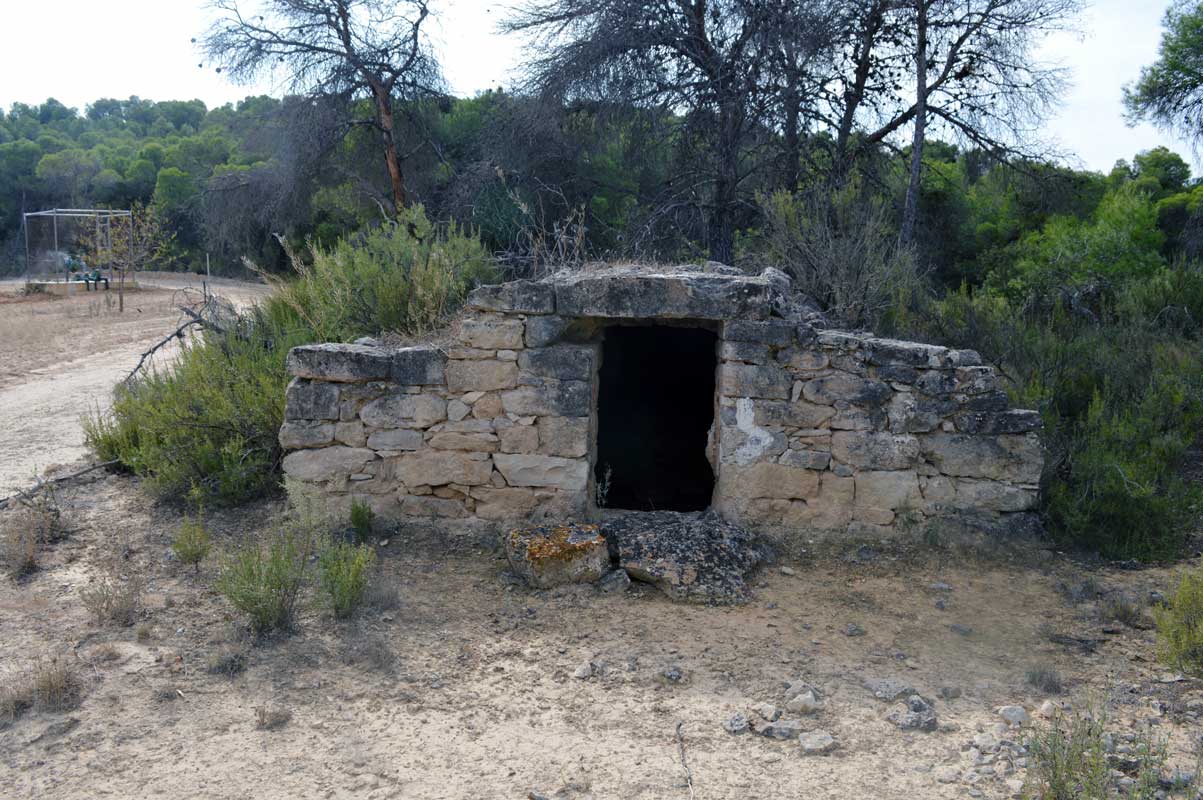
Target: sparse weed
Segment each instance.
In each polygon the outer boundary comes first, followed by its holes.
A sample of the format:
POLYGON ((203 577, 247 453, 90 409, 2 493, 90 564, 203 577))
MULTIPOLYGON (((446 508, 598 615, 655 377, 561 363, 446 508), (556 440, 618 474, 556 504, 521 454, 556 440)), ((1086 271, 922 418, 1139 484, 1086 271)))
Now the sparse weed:
POLYGON ((378 571, 369 582, 363 597, 363 604, 377 611, 388 611, 398 608, 401 603, 400 594, 394 582, 384 580, 378 571))
POLYGON ((1059 694, 1065 689, 1061 673, 1050 666, 1037 666, 1028 670, 1025 677, 1028 685, 1038 691, 1048 694, 1059 694))
POLYGON ((210 538, 199 514, 196 518, 185 518, 172 544, 172 550, 181 563, 192 566, 195 572, 199 572, 200 563, 207 557, 211 548, 210 538))
POLYGON ((247 657, 245 652, 239 649, 223 649, 210 657, 208 664, 208 673, 213 674, 232 676, 239 674, 245 670, 247 665, 247 657))
POLYGON ((61 507, 52 486, 46 486, 41 492, 19 498, 21 507, 6 515, 0 525, 0 556, 9 575, 16 580, 36 570, 42 546, 62 539, 66 531, 61 507))
POLYGON ((53 711, 61 711, 73 708, 78 704, 83 692, 83 683, 77 674, 63 659, 56 657, 40 657, 29 668, 12 674, 0 684, 0 720, 14 721, 30 708, 53 711))
POLYGON ((282 727, 290 721, 292 717, 292 713, 288 709, 281 707, 269 705, 258 707, 255 708, 257 727, 262 730, 275 730, 282 727))
POLYGON ((248 543, 236 550, 228 559, 217 582, 217 588, 234 607, 248 616, 253 630, 259 634, 290 628, 296 604, 305 581, 307 565, 313 548, 311 537, 285 530, 270 535, 267 541, 261 544, 256 542, 248 543))
POLYGON ((1102 591, 1101 587, 1093 577, 1087 577, 1078 582, 1058 581, 1055 588, 1061 594, 1068 604, 1075 606, 1084 602, 1093 601, 1102 591))
POLYGON ((0 544, 3 548, 3 559, 7 572, 15 581, 37 570, 40 542, 32 529, 23 523, 23 515, 17 515, 17 518, 6 520, 0 536, 0 544))
POLYGON ((375 562, 375 553, 370 545, 354 545, 342 542, 335 542, 327 545, 319 557, 319 586, 325 602, 331 609, 336 617, 343 618, 350 616, 362 601, 370 580, 372 567, 375 562))
POLYGON ((375 518, 375 513, 368 504, 355 499, 350 506, 350 523, 356 534, 358 541, 362 543, 368 541, 372 535, 375 518))
POLYGON ((126 627, 131 626, 136 622, 141 606, 142 581, 135 576, 122 581, 115 574, 98 579, 93 585, 81 590, 81 598, 85 606, 99 624, 114 624, 126 627))
POLYGON ((386 639, 378 635, 370 635, 366 637, 356 637, 347 641, 342 651, 342 660, 349 665, 355 665, 362 664, 378 672, 388 672, 393 666, 396 661, 396 655, 386 639))
POLYGON ((1125 593, 1121 592, 1114 592, 1105 596, 1100 604, 1099 609, 1100 618, 1105 621, 1112 620, 1133 628, 1147 627, 1147 619, 1143 608, 1125 593))
POLYGON ((1172 667, 1195 676, 1203 676, 1203 569, 1196 568, 1185 574, 1165 606, 1154 608, 1153 612, 1161 644, 1161 658, 1172 667))

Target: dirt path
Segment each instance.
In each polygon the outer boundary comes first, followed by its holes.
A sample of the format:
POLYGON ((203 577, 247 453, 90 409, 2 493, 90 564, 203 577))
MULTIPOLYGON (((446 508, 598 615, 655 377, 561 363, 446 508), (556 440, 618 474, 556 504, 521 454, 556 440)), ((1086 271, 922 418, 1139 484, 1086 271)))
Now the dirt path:
MULTIPOLYGON (((144 289, 128 294, 126 313, 118 314, 112 293, 83 293, 68 298, 18 297, 20 282, 0 282, 0 410, 4 414, 0 430, 0 495, 31 482, 31 477, 54 465, 73 462, 85 455, 82 415, 109 406, 113 386, 127 375, 145 350, 175 328, 180 317, 176 307, 184 290, 201 288, 195 275, 159 273, 142 277, 144 289)), ((215 290, 242 306, 267 293, 265 286, 219 279, 212 282, 215 290)), ((179 350, 174 343, 156 356, 155 363, 162 366, 179 350)))

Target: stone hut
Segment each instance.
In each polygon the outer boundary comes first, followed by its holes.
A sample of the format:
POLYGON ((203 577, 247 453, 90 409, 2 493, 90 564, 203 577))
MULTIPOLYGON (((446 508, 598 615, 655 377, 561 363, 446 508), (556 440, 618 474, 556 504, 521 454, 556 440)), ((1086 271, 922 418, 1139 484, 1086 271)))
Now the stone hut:
POLYGON ((757 277, 712 264, 666 268, 606 267, 476 289, 443 344, 391 349, 371 342, 297 347, 289 354, 286 421, 280 432, 286 474, 345 506, 357 497, 387 517, 498 526, 530 521, 592 519, 606 509, 689 511, 712 509, 730 522, 756 528, 858 537, 890 535, 937 520, 968 518, 1006 527, 1035 506, 1043 461, 1037 412, 1011 409, 994 372, 976 353, 825 328, 823 318, 791 298, 787 276, 771 268, 757 277))

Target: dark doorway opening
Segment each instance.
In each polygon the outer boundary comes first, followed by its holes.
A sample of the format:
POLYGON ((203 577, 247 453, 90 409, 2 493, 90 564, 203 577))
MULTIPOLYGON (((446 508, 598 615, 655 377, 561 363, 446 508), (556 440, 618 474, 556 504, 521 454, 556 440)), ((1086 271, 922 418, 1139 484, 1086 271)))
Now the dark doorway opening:
POLYGON ((604 506, 618 509, 691 511, 709 508, 715 478, 706 454, 707 436, 713 422, 717 336, 701 328, 653 327, 612 327, 605 330, 599 388, 597 458, 595 476, 599 487, 607 487, 604 506))

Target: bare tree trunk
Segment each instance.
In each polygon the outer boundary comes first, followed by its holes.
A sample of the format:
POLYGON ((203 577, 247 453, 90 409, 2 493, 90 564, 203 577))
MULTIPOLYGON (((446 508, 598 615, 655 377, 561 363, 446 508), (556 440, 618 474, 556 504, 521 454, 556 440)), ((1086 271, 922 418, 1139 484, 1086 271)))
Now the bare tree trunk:
POLYGON ((390 97, 383 87, 373 88, 376 100, 378 125, 381 131, 382 145, 391 185, 395 214, 399 215, 408 204, 408 197, 393 135, 393 116, 390 97))
POLYGON ((916 66, 916 108, 909 181, 904 206, 899 239, 902 246, 907 247, 913 245, 919 208, 919 195, 921 190, 922 162, 924 148, 928 93, 927 66, 928 0, 916 0, 917 17, 915 62, 916 66))
POLYGON ((725 264, 732 264, 734 254, 734 208, 736 204, 738 187, 739 121, 735 110, 726 104, 720 107, 717 155, 718 159, 713 200, 713 209, 709 220, 708 247, 710 259, 725 264))
POLYGON ((784 143, 784 157, 785 163, 781 178, 784 189, 791 192, 796 191, 798 186, 800 167, 800 149, 799 122, 800 112, 799 101, 796 95, 792 92, 786 96, 784 143))

